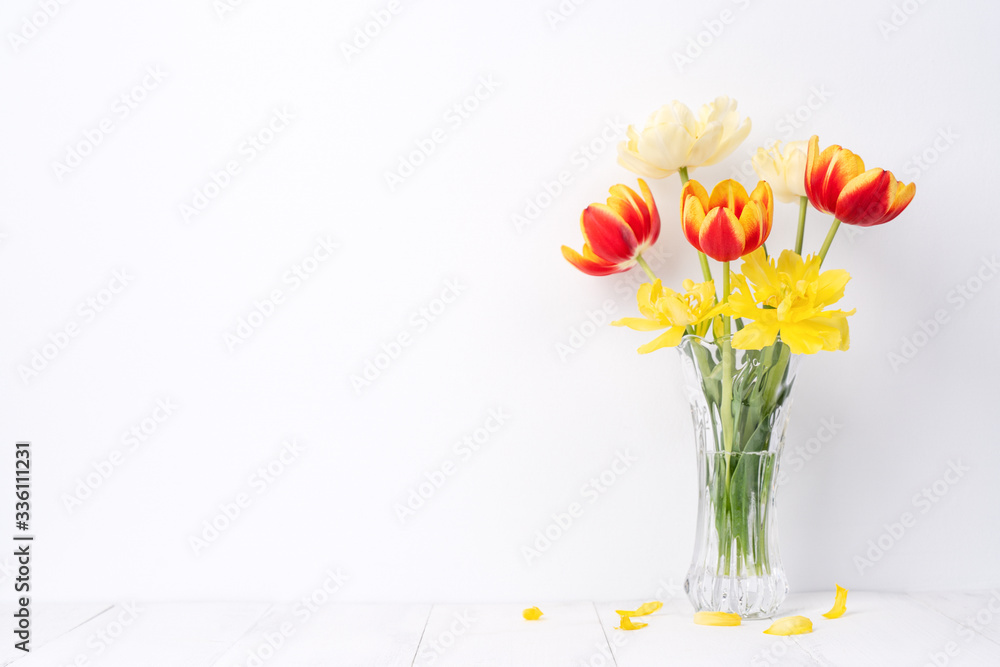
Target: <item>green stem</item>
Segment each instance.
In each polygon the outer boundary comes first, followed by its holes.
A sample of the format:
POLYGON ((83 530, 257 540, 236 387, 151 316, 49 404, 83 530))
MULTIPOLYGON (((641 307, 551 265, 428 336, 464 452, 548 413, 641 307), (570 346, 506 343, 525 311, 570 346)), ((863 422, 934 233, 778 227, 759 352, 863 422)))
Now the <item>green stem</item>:
POLYGON ((650 280, 655 282, 658 279, 640 253, 636 258, 638 264, 645 272, 650 279, 650 280))
MULTIPOLYGON (((726 454, 727 482, 727 490, 730 475, 729 466, 729 460, 733 447, 733 422, 732 403, 734 362, 730 336, 731 321, 729 315, 723 315, 722 362, 723 366, 721 415, 722 421, 724 446, 726 454)), ((730 288, 730 264, 727 260, 723 265, 722 303, 728 303, 730 288)))
MULTIPOLYGON (((703 252, 698 251, 699 260, 703 277, 706 282, 712 280, 712 276, 707 257, 703 252)), ((686 184, 689 179, 687 168, 686 166, 679 168, 678 172, 681 180, 682 185, 686 184)))
POLYGON ((841 223, 838 219, 834 219, 822 246, 819 253, 820 261, 820 266, 821 266, 837 232, 841 223))
POLYGON ((800 206, 797 233, 795 244, 795 253, 801 255, 804 236, 805 219, 808 205, 808 199, 805 195, 800 198, 800 206))

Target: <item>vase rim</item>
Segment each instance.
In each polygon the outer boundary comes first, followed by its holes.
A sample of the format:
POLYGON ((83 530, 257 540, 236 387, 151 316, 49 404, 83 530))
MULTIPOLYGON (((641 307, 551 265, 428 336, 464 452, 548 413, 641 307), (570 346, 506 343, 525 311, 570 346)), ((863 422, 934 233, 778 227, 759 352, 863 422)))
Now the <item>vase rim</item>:
MULTIPOLYGON (((720 342, 725 339, 729 339, 731 341, 735 334, 730 334, 725 336, 721 336, 717 338, 710 339, 706 337, 693 334, 686 334, 682 336, 679 344, 686 342, 697 342, 704 345, 718 347, 720 342)), ((779 334, 776 338, 775 341, 772 345, 782 342, 779 334)), ((736 348, 741 350, 743 348, 736 348)))

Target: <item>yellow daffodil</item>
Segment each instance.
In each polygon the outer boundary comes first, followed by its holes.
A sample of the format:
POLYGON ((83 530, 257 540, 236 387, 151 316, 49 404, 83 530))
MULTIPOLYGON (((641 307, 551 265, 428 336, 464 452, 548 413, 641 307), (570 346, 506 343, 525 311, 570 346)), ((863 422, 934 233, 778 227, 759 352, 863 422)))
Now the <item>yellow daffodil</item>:
POLYGON ((629 616, 624 615, 620 617, 620 624, 618 627, 618 629, 629 631, 633 630, 637 630, 645 627, 649 624, 645 623, 634 623, 630 620, 629 616))
POLYGON ((639 354, 645 354, 664 347, 670 347, 678 345, 688 326, 693 327, 694 334, 702 336, 706 333, 711 320, 722 311, 723 306, 715 306, 715 289, 712 281, 695 284, 691 279, 683 282, 684 292, 676 292, 668 288, 663 288, 660 280, 650 283, 645 283, 638 289, 637 302, 642 318, 624 318, 611 323, 615 326, 626 326, 637 331, 652 331, 666 328, 667 331, 648 343, 638 348, 639 354))
POLYGON ((533 621, 540 619, 543 613, 538 607, 532 607, 523 610, 522 615, 526 620, 533 621))
POLYGON ((733 276, 734 292, 730 295, 727 313, 751 322, 733 336, 733 348, 759 350, 774 343, 778 335, 794 354, 812 354, 822 350, 847 350, 849 345, 848 317, 856 312, 827 309, 842 297, 850 276, 845 270, 829 270, 820 272, 821 257, 812 255, 806 259, 789 250, 783 251, 777 261, 767 258, 762 248, 743 258, 742 272, 733 276))
POLYGON ((662 602, 656 601, 643 603, 638 609, 632 611, 620 610, 616 610, 616 613, 622 616, 643 616, 651 614, 663 607, 662 602))
POLYGON ((741 625, 741 618, 738 614, 722 612, 696 612, 694 616, 694 624, 712 626, 737 626, 741 625))
POLYGON ((848 591, 847 589, 835 584, 836 586, 836 595, 834 604, 830 611, 822 615, 829 619, 835 619, 840 617, 846 612, 846 602, 848 591))
POLYGON ((811 620, 803 616, 792 616, 779 619, 772 624, 764 633, 769 635, 784 636, 811 633, 813 629, 811 620))

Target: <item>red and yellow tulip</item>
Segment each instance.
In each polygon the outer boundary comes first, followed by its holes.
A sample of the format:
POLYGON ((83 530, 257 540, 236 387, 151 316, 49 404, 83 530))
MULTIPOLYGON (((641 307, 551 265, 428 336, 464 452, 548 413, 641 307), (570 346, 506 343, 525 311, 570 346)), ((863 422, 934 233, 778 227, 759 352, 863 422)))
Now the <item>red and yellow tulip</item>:
POLYGON ((915 183, 905 184, 898 182, 891 172, 878 168, 866 170, 862 158, 838 145, 831 145, 820 152, 818 136, 814 136, 809 140, 805 177, 806 194, 813 206, 819 210, 832 215, 843 223, 867 227, 886 223, 898 216, 913 199, 915 192, 915 183))
POLYGON ((749 196, 743 186, 730 178, 717 184, 710 195, 700 183, 690 179, 684 186, 681 193, 681 218, 683 230, 689 242, 698 250, 718 261, 729 262, 752 252, 763 244, 771 231, 773 211, 773 193, 767 182, 761 180, 749 196))
POLYGON ((572 264, 581 271, 589 275, 602 276, 626 271, 635 266, 642 252, 657 241, 660 231, 660 218, 652 195, 646 183, 640 178, 638 182, 642 197, 627 186, 619 184, 612 187, 606 204, 593 203, 581 213, 581 228, 585 242, 581 254, 566 246, 562 246, 562 254, 572 264))

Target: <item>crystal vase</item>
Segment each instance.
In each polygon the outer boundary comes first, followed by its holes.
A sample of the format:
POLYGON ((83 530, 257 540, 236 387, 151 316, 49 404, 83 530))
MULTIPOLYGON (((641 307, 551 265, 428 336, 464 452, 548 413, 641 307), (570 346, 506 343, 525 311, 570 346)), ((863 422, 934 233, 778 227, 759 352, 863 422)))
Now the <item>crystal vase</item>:
POLYGON ((780 340, 760 351, 732 349, 729 337, 710 342, 696 336, 686 336, 679 347, 694 427, 697 458, 699 496, 696 538, 692 562, 685 581, 685 590, 696 610, 737 613, 746 619, 773 616, 787 594, 787 581, 779 556, 775 519, 775 501, 780 457, 789 418, 791 395, 798 360, 780 340))

